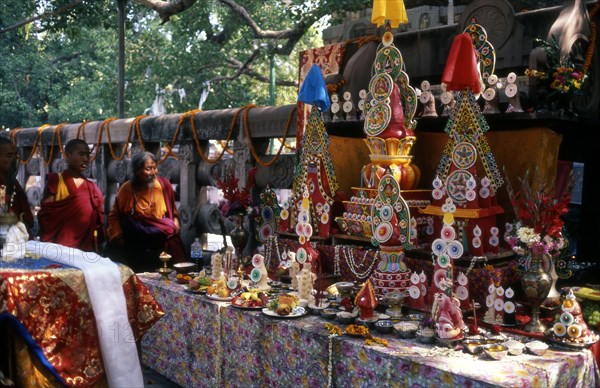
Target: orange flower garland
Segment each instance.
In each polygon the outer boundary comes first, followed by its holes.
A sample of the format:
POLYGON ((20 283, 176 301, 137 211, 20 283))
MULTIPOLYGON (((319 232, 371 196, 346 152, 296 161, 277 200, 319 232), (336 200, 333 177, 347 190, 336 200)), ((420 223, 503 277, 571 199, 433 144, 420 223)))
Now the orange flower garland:
POLYGON ((587 50, 585 60, 582 71, 583 75, 585 76, 591 64, 595 48, 597 27, 596 22, 594 18, 600 9, 600 0, 598 0, 594 5, 589 13, 589 15, 591 26, 590 36, 587 50))
MULTIPOLYGON (((276 154, 271 160, 267 162, 263 162, 260 158, 256 151, 252 142, 248 119, 248 115, 249 111, 252 107, 245 110, 244 115, 244 127, 250 150, 254 158, 257 163, 264 167, 269 167, 277 160, 281 153, 284 147, 285 141, 281 142, 281 146, 276 154)), ((287 138, 288 133, 290 128, 293 115, 296 111, 297 107, 294 107, 291 111, 289 115, 287 120, 284 134, 283 139, 287 138)))

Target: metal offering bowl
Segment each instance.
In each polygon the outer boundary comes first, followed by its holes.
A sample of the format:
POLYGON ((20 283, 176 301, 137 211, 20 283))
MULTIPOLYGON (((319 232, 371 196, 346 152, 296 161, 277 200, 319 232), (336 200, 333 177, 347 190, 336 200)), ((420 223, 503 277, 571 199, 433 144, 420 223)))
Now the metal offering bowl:
POLYGON ((508 347, 505 346, 501 344, 491 344, 487 345, 484 345, 483 348, 484 353, 490 358, 494 360, 500 360, 504 358, 508 353, 508 347))
POLYGON ((387 320, 380 320, 376 322, 375 323, 375 330, 380 333, 385 334, 390 333, 392 332, 394 327, 392 322, 393 321, 385 319, 387 320))
POLYGON ((535 355, 541 356, 545 354, 549 347, 546 343, 539 341, 533 341, 525 344, 526 347, 528 351, 535 355))
POLYGON ((162 267, 155 270, 165 279, 167 279, 169 274, 174 271, 172 270, 174 269, 166 267, 162 267))
POLYGON ((403 304, 406 297, 406 294, 401 292, 391 292, 393 293, 388 293, 385 297, 386 302, 391 306, 396 306, 401 305, 403 304))
POLYGON ((177 273, 182 274, 187 274, 191 272, 196 268, 196 264, 195 263, 187 262, 181 262, 183 263, 179 263, 173 264, 173 267, 177 273))

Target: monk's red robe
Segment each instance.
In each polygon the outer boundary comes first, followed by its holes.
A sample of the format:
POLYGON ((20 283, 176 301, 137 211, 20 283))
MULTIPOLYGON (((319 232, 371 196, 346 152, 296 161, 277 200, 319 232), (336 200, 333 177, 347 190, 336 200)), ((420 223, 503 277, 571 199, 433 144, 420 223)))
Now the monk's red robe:
MULTIPOLYGON (((104 198, 98 187, 91 181, 87 179, 77 188, 71 175, 66 171, 61 174, 69 192, 69 196, 63 199, 50 202, 42 202, 38 217, 40 228, 40 241, 51 242, 87 251, 98 251, 105 237, 104 228, 104 198), (97 238, 93 237, 96 230, 97 238)), ((48 174, 47 190, 52 194, 56 194, 59 179, 58 174, 48 174)))

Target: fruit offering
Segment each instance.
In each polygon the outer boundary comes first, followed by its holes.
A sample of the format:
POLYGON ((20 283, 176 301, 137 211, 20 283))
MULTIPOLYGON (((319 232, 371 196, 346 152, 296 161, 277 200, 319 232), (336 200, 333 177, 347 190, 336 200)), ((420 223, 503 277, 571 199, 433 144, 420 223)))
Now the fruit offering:
POLYGON ((231 302, 234 306, 249 308, 254 308, 263 307, 267 305, 268 301, 268 296, 263 290, 251 288, 249 289, 242 290, 242 292, 233 298, 231 302))
POLYGON ((224 277, 221 277, 216 283, 215 285, 212 285, 207 288, 207 294, 211 296, 216 296, 220 298, 227 298, 231 296, 231 293, 229 289, 226 284, 226 281, 224 277))
POLYGON ((203 289, 207 289, 212 283, 210 277, 204 277, 196 276, 198 277, 191 278, 188 283, 188 287, 193 290, 203 289))
POLYGON ((298 304, 298 299, 296 296, 289 294, 282 294, 276 299, 272 300, 269 304, 268 308, 273 311, 277 314, 283 316, 289 315, 292 311, 298 304))
POLYGON ((582 310, 584 319, 592 329, 600 330, 600 304, 595 302, 584 302, 582 305, 582 310))
POLYGON ((176 278, 177 283, 182 284, 188 284, 192 279, 193 278, 189 275, 185 274, 178 274, 177 273, 176 278))

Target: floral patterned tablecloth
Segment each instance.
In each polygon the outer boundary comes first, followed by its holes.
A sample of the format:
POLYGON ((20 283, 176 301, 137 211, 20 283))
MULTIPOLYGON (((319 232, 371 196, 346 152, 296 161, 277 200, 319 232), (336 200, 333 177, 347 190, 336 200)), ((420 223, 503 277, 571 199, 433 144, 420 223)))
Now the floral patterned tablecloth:
POLYGON ((325 387, 396 386, 467 386, 478 387, 501 386, 538 387, 593 387, 600 382, 597 365, 590 350, 573 352, 550 349, 543 358, 532 355, 510 356, 500 361, 487 360, 484 356, 473 356, 462 351, 422 344, 414 340, 402 340, 392 335, 379 335, 390 343, 388 347, 367 346, 362 339, 343 336, 330 337, 322 318, 310 315, 292 319, 278 319, 267 316, 258 311, 238 309, 226 303, 213 301, 201 295, 188 293, 177 283, 139 275, 166 311, 166 316, 147 332, 142 341, 142 362, 185 387, 222 386, 238 387, 285 386, 325 387))

